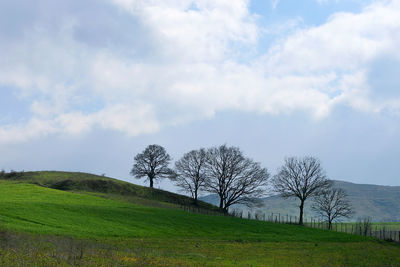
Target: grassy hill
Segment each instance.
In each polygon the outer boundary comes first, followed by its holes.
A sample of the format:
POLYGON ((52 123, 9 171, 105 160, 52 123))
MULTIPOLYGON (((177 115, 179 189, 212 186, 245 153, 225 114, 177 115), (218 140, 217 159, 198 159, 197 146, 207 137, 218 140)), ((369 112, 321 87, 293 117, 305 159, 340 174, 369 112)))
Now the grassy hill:
MULTIPOLYGON (((13 172, 0 175, 0 180, 28 183, 59 190, 77 192, 83 192, 109 198, 118 199, 150 206, 174 207, 178 206, 193 206, 193 202, 191 198, 181 195, 158 189, 141 186, 112 178, 85 173, 75 172, 43 171, 37 172, 13 172)), ((207 209, 213 211, 217 211, 216 207, 205 202, 199 201, 198 208, 207 209)))
MULTIPOLYGON (((386 186, 362 184, 356 184, 348 182, 334 180, 334 187, 343 188, 346 192, 355 212, 352 218, 348 219, 354 221, 358 219, 358 218, 369 217, 376 222, 393 222, 400 221, 400 186, 386 186)), ((297 199, 284 199, 278 196, 273 196, 262 199, 263 207, 253 209, 253 211, 264 212, 268 214, 272 213, 277 214, 277 213, 286 214, 294 216, 298 216, 299 209, 298 208, 299 204, 297 199)), ((204 201, 216 205, 219 201, 218 196, 214 195, 210 195, 200 198, 204 201)), ((305 206, 305 213, 306 217, 316 217, 316 214, 313 213, 311 209, 311 201, 308 201, 305 206)), ((241 205, 233 208, 248 210, 247 207, 241 205)))
POLYGON ((92 175, 67 173, 41 172, 23 174, 22 176, 0 180, 0 266, 150 266, 300 266, 380 266, 398 266, 400 262, 400 246, 352 235, 291 225, 283 225, 223 216, 215 216, 186 212, 171 200, 166 202, 148 199, 150 206, 143 199, 135 203, 128 197, 115 198, 115 189, 104 188, 100 194, 90 186, 82 188, 76 185, 83 180, 94 180, 115 181, 92 175), (74 191, 56 190, 50 186, 66 179, 74 182, 74 191), (157 206, 153 203, 165 203, 166 207, 157 206), (48 176, 58 176, 53 180, 48 176))

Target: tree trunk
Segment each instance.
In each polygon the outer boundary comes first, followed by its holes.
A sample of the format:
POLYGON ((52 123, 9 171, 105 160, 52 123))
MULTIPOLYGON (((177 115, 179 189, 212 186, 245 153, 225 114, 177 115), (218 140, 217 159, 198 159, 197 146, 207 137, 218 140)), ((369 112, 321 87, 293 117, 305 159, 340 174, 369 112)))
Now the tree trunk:
POLYGON ((150 173, 147 174, 150 182, 150 188, 153 188, 153 182, 155 175, 153 168, 150 173))
POLYGON ((197 199, 198 195, 196 190, 194 193, 194 205, 197 206, 198 204, 198 203, 197 199))
POLYGON ((329 230, 332 230, 332 223, 330 219, 328 222, 328 226, 329 230))
POLYGON ((224 207, 223 206, 223 198, 220 194, 220 203, 219 207, 222 211, 224 207))
POLYGON ((229 211, 229 207, 225 207, 224 209, 224 213, 228 213, 229 211))
POLYGON ((304 204, 304 200, 301 200, 301 203, 299 207, 300 209, 299 221, 299 225, 303 225, 303 214, 304 204))

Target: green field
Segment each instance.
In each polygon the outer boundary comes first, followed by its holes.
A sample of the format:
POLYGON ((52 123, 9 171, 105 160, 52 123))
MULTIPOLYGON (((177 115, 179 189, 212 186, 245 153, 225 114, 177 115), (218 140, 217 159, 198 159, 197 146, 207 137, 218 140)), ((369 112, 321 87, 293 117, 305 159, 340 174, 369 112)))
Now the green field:
MULTIPOLYGON (((71 191, 65 191, 49 188, 39 182, 20 178, 0 181, 0 241, 0 266, 66 266, 70 265, 87 266, 146 266, 150 265, 169 266, 400 266, 400 248, 398 244, 377 241, 359 236, 293 225, 286 225, 222 216, 207 215, 183 211, 178 204, 166 203, 151 200, 150 188, 143 188, 141 197, 130 194, 118 194, 115 190, 111 193, 80 190, 76 187, 71 191)), ((51 176, 58 173, 46 173, 47 181, 51 184, 51 176)), ((90 178, 81 177, 82 180, 90 178)))

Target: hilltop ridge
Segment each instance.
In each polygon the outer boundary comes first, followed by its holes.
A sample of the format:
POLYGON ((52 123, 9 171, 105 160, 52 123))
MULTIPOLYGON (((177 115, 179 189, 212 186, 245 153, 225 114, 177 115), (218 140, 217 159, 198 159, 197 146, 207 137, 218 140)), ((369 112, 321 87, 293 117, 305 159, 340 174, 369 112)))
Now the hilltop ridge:
POLYGON ((159 189, 151 188, 134 184, 113 178, 80 172, 48 171, 30 171, 28 172, 11 172, 0 175, 0 180, 5 180, 33 184, 45 187, 64 191, 81 192, 85 192, 104 197, 116 199, 149 206, 169 207, 184 206, 200 208, 213 211, 218 211, 217 207, 203 201, 199 201, 197 206, 194 206, 192 198, 186 196, 159 189))

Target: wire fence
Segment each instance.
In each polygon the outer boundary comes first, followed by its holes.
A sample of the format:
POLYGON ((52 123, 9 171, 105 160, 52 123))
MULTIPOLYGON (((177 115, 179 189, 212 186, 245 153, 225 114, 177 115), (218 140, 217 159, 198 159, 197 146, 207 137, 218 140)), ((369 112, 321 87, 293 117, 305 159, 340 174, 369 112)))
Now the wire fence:
MULTIPOLYGON (((330 230, 338 232, 342 232, 352 234, 372 237, 377 239, 395 242, 400 242, 400 224, 397 229, 393 229, 384 225, 381 225, 371 222, 369 218, 364 218, 356 222, 350 222, 346 223, 342 222, 336 222, 331 224, 331 229, 329 229, 329 223, 320 218, 308 217, 303 217, 303 225, 307 227, 330 230)), ((299 220, 298 216, 277 213, 254 212, 239 210, 232 210, 230 214, 232 216, 247 219, 263 221, 285 224, 298 224, 299 220)))
POLYGON ((181 205, 180 208, 181 209, 188 212, 195 213, 199 213, 207 215, 222 216, 231 216, 233 215, 229 213, 225 213, 217 209, 213 210, 209 209, 210 208, 205 208, 194 206, 181 205))
MULTIPOLYGON (((396 242, 400 242, 400 223, 397 229, 393 229, 384 225, 372 223, 369 218, 364 218, 357 222, 336 222, 331 224, 331 229, 329 229, 329 223, 320 218, 310 217, 303 217, 303 225, 307 227, 330 230, 338 232, 342 232, 352 234, 372 237, 381 240, 396 242)), ((284 224, 298 224, 300 217, 287 214, 259 212, 255 212, 233 209, 229 213, 225 213, 218 210, 214 210, 193 206, 186 206, 182 205, 180 208, 184 211, 216 216, 231 216, 246 219, 270 222, 284 224)))

